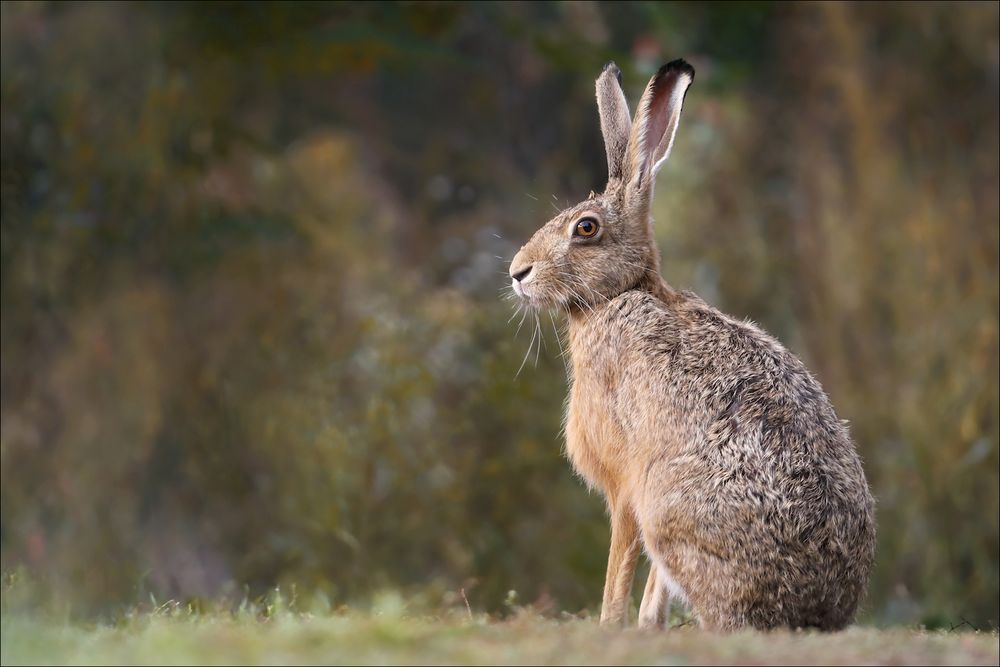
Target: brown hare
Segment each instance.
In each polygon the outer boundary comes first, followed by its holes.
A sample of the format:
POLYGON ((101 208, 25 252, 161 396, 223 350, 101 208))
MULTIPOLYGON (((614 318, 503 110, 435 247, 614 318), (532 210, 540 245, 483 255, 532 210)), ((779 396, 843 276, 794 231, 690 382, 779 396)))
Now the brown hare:
POLYGON ((651 569, 639 613, 640 627, 663 627, 671 598, 685 601, 705 629, 808 627, 835 630, 850 623, 866 589, 875 549, 874 501, 845 423, 839 420, 821 386, 797 358, 757 326, 725 315, 692 293, 672 288, 661 278, 650 210, 656 174, 670 153, 694 69, 681 59, 663 66, 649 81, 632 121, 620 83, 620 70, 611 62, 595 82, 609 172, 607 190, 557 214, 520 249, 509 267, 514 291, 532 308, 560 308, 568 313, 570 392, 565 422, 566 452, 578 474, 607 498, 612 533, 601 615, 601 623, 620 624, 626 619, 635 569, 641 549, 650 557, 651 569))

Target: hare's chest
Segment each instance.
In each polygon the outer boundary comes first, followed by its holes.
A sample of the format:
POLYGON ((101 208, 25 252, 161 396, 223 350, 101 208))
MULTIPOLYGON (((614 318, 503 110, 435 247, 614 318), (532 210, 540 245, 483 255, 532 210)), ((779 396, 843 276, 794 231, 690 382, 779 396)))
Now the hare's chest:
POLYGON ((605 491, 614 490, 623 474, 623 467, 627 459, 624 451, 626 439, 616 410, 621 378, 620 370, 611 363, 594 364, 592 359, 578 361, 574 358, 573 371, 566 420, 566 449, 568 457, 576 470, 590 485, 605 491))

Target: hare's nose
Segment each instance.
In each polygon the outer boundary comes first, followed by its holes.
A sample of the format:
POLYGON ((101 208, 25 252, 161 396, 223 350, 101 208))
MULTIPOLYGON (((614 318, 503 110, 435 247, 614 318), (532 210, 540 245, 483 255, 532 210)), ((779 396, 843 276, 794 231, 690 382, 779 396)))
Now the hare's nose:
POLYGON ((512 268, 511 276, 514 280, 518 282, 522 282, 531 272, 533 268, 533 265, 529 265, 529 266, 523 269, 518 270, 515 272, 512 268))

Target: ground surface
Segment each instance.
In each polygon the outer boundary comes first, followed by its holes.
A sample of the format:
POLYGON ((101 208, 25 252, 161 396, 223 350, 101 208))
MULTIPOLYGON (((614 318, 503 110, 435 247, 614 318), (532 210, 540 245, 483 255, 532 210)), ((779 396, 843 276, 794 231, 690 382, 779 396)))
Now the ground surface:
POLYGON ((549 620, 526 615, 499 623, 484 619, 354 615, 290 615, 263 620, 251 615, 213 614, 207 615, 139 614, 110 625, 75 624, 7 614, 2 618, 2 664, 72 663, 77 664, 489 664, 834 664, 999 664, 998 634, 966 632, 942 633, 902 629, 884 630, 857 627, 838 634, 796 633, 709 635, 689 626, 660 633, 604 630, 590 620, 549 620))

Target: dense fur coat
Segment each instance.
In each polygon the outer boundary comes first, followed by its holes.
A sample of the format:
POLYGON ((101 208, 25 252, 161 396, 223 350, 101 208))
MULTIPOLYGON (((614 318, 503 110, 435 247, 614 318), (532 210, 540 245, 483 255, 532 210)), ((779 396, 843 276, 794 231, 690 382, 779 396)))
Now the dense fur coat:
POLYGON ((608 157, 609 181, 606 191, 560 213, 539 230, 514 258, 510 270, 515 291, 533 307, 558 307, 568 312, 571 377, 566 422, 566 451, 578 474, 606 496, 613 527, 601 622, 624 622, 636 565, 642 549, 653 563, 638 616, 641 626, 663 626, 671 597, 687 602, 704 627, 720 630, 785 626, 836 629, 850 623, 867 586, 875 545, 874 503, 856 450, 818 382, 794 355, 756 326, 726 316, 691 293, 674 290, 661 279, 650 211, 655 175, 670 153, 693 68, 675 60, 651 78, 632 123, 615 65, 608 65, 597 82, 597 98, 608 157))

